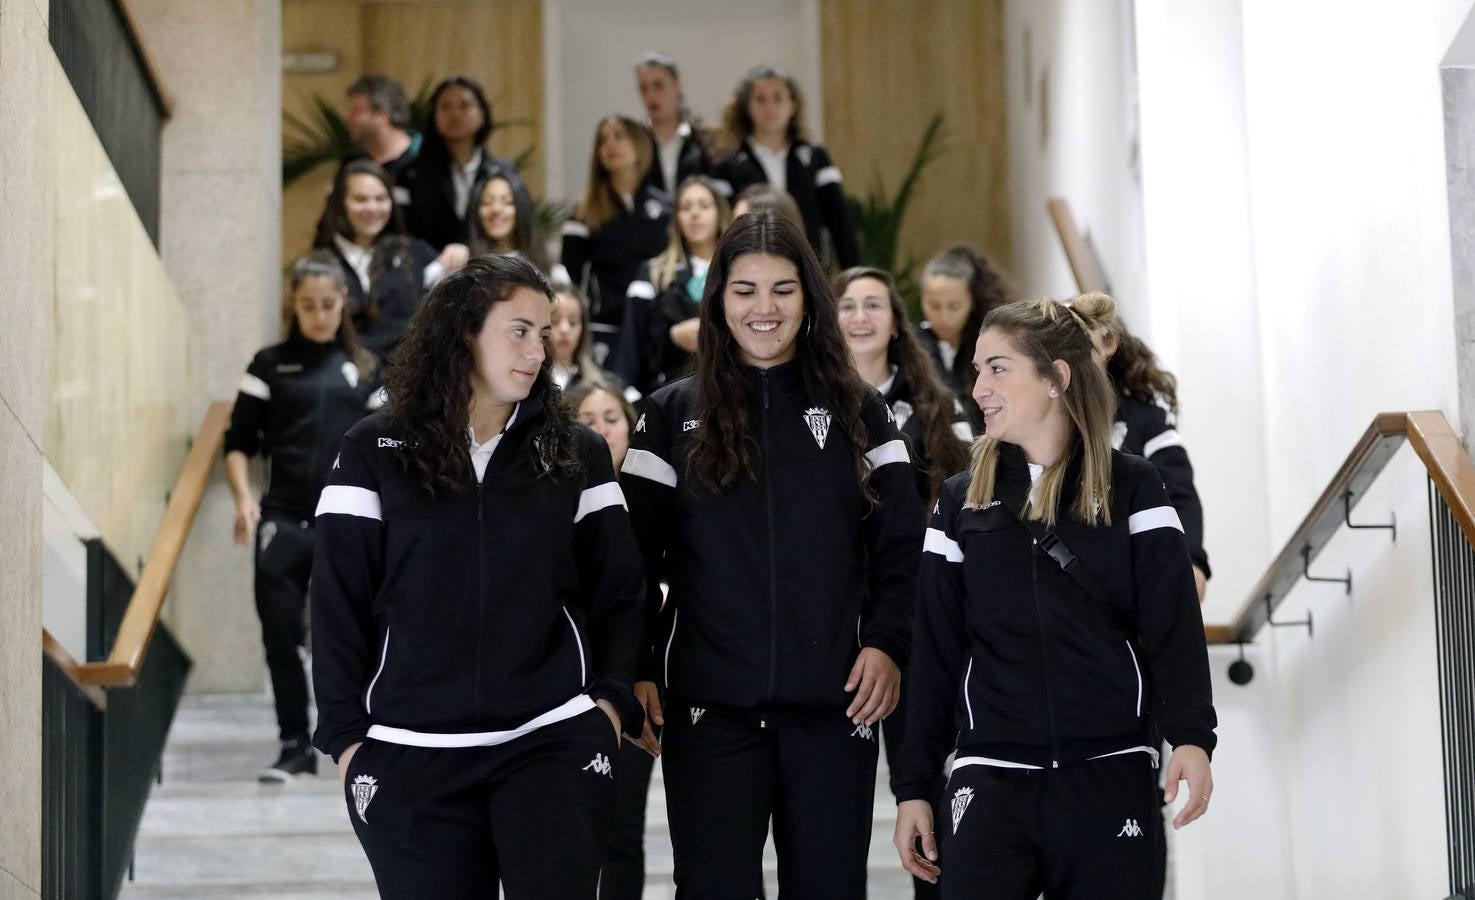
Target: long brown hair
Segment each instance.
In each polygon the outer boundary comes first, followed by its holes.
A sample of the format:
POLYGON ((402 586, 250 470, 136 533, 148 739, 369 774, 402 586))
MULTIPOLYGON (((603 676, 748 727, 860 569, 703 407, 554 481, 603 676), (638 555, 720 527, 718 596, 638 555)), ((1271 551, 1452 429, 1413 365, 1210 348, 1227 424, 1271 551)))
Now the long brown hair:
POLYGON ((911 388, 914 415, 922 425, 922 438, 928 459, 927 475, 929 482, 928 510, 939 493, 942 483, 951 475, 967 467, 969 460, 968 446, 953 430, 956 399, 944 384, 911 327, 893 277, 880 268, 861 266, 844 270, 833 281, 833 294, 839 298, 851 283, 862 278, 876 279, 886 287, 891 310, 894 333, 887 347, 887 360, 911 388))
MULTIPOLYGON (((551 283, 555 299, 555 314, 567 302, 571 308, 577 309, 581 321, 579 341, 575 349, 574 362, 582 382, 588 383, 605 384, 609 381, 602 369, 593 361, 591 349, 592 345, 592 332, 590 328, 590 304, 581 290, 576 286, 560 278, 551 283)), ((550 347, 550 359, 554 356, 550 347)))
MULTIPOLYGON (((1049 380, 1059 391, 1081 459, 1081 482, 1072 513, 1078 520, 1091 524, 1110 524, 1111 454, 1111 431, 1115 414, 1115 396, 1106 376, 1094 362, 1088 323, 1068 306, 1049 298, 1007 304, 991 311, 984 319, 983 330, 998 329, 1015 349, 1032 363, 1038 376, 1049 380), (1070 369, 1069 385, 1062 385, 1052 362, 1063 361, 1070 369)), ((1026 505, 1025 514, 1031 519, 1055 525, 1065 474, 1076 451, 1069 451, 1047 467, 1026 505)), ((995 499, 995 484, 1000 442, 985 435, 976 439, 972 447, 971 481, 966 502, 971 506, 983 506, 995 499)))
POLYGON ((527 187, 516 171, 505 167, 496 170, 476 185, 475 200, 470 216, 471 234, 469 248, 472 255, 517 252, 528 258, 542 271, 547 272, 548 266, 541 236, 537 231, 537 215, 535 203, 527 187), (482 200, 489 185, 498 180, 505 181, 512 196, 515 219, 508 243, 504 245, 495 241, 487 231, 480 212, 482 200))
POLYGON ((670 239, 666 250, 659 256, 652 260, 650 266, 651 282, 657 292, 665 290, 674 280, 677 268, 690 260, 691 251, 681 230, 679 220, 680 200, 687 190, 695 188, 705 189, 711 195, 717 214, 716 240, 719 240, 731 221, 731 210, 726 199, 711 179, 701 175, 691 175, 682 181, 674 196, 675 205, 670 221, 670 239))
POLYGON ((861 405, 869 389, 851 366, 847 348, 838 325, 834 299, 824 278, 822 268, 803 232, 773 210, 762 210, 739 217, 720 239, 710 267, 700 310, 699 346, 695 362, 700 423, 688 463, 699 484, 720 495, 742 478, 756 478, 758 449, 747 418, 748 393, 736 342, 725 320, 724 293, 733 262, 740 256, 756 252, 788 259, 797 268, 806 319, 797 338, 795 362, 800 368, 807 393, 814 402, 824 404, 853 446, 855 475, 869 505, 877 501, 868 481, 867 436, 861 405))
POLYGON ((723 129, 724 149, 728 151, 736 150, 753 135, 754 124, 748 109, 757 82, 761 80, 776 79, 784 82, 794 104, 794 111, 787 128, 787 137, 790 144, 806 140, 803 124, 804 103, 797 81, 785 71, 772 65, 761 64, 750 68, 735 88, 732 99, 723 111, 723 129))
POLYGON ((1091 331, 1115 337, 1119 346, 1107 363, 1107 372, 1114 387, 1127 397, 1149 405, 1163 404, 1174 415, 1178 410, 1175 376, 1159 367, 1156 357, 1148 345, 1130 333, 1110 297, 1097 291, 1081 295, 1072 304, 1072 308, 1086 320, 1091 331))
POLYGON ((939 276, 954 278, 964 281, 971 300, 970 312, 961 332, 958 346, 959 356, 954 368, 958 371, 966 370, 963 360, 970 354, 989 311, 1019 298, 1017 293, 1007 276, 986 257, 965 244, 957 244, 946 248, 931 258, 923 267, 919 280, 919 287, 925 292, 927 278, 939 276))
MULTIPOLYGON (((387 371, 385 388, 390 400, 385 412, 403 442, 399 458, 416 473, 418 484, 433 496, 440 489, 456 492, 472 487, 467 434, 475 357, 472 348, 493 305, 507 300, 518 287, 532 289, 553 301, 553 293, 545 278, 528 260, 514 254, 475 257, 463 269, 440 280, 416 307, 396 353, 396 364, 387 371)), ((544 475, 568 476, 580 470, 573 429, 551 377, 552 353, 547 351, 527 401, 541 405, 545 418, 531 444, 544 475)))
POLYGON ((369 159, 356 159, 345 164, 337 175, 314 241, 314 248, 335 249, 335 235, 353 241, 356 235, 347 215, 346 204, 349 183, 354 175, 366 175, 379 180, 390 198, 391 212, 385 227, 375 239, 370 266, 370 288, 366 293, 364 307, 360 312, 371 322, 379 318, 379 276, 385 269, 399 266, 407 268, 412 279, 418 284, 421 277, 421 271, 411 251, 411 239, 407 234, 399 205, 393 202, 395 181, 381 166, 369 159))
POLYGON ((295 291, 308 278, 323 277, 333 282, 344 298, 341 319, 335 338, 363 376, 373 373, 377 363, 375 356, 364 348, 359 340, 347 307, 346 292, 347 285, 343 269, 334 255, 328 251, 317 248, 293 263, 281 310, 281 326, 284 339, 303 338, 295 307, 295 291))
POLYGON ((611 176, 600 160, 600 133, 607 122, 618 122, 636 148, 636 171, 643 174, 648 171, 654 152, 654 140, 648 128, 630 117, 613 113, 600 119, 595 129, 588 175, 584 192, 576 211, 576 219, 592 231, 598 229, 616 216, 620 207, 620 201, 615 192, 611 176))

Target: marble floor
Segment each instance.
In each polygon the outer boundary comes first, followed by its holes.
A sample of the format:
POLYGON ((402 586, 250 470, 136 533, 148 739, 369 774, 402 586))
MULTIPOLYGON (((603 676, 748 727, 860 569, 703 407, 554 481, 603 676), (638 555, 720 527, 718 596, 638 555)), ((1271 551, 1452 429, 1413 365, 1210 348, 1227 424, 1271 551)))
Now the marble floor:
MULTIPOLYGON (((124 885, 122 900, 216 900, 272 897, 290 900, 371 900, 376 897, 371 871, 350 827, 330 761, 322 760, 322 775, 285 785, 258 785, 254 772, 272 757, 276 746, 273 713, 268 696, 212 696, 186 697, 174 722, 163 764, 163 784, 155 786, 141 826, 135 853, 135 880, 124 885)), ((869 876, 871 900, 900 900, 911 897, 910 885, 899 869, 890 842, 895 807, 885 784, 884 758, 878 777, 869 876)), ((659 765, 649 799, 646 840, 648 877, 644 900, 670 900, 672 864, 659 765)), ((771 846, 766 858, 769 897, 777 897, 771 846)))

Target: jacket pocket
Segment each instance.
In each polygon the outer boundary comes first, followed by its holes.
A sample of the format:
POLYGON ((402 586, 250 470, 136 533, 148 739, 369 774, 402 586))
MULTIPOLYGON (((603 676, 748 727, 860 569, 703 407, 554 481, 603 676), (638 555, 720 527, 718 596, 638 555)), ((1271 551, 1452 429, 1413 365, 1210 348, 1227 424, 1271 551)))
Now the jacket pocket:
POLYGON ((565 616, 572 631, 578 656, 579 668, 579 678, 578 685, 581 690, 588 684, 587 667, 587 662, 581 636, 575 622, 565 606, 560 608, 565 616))

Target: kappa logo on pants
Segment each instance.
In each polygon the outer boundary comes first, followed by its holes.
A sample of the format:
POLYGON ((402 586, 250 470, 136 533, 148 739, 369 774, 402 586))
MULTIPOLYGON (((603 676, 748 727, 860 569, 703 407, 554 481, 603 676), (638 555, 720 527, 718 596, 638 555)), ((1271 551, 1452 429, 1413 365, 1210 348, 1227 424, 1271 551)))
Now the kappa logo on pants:
POLYGON ((378 788, 376 779, 367 775, 358 775, 351 784, 352 794, 356 811, 362 821, 367 825, 366 810, 377 792, 378 788))
POLYGON ((1144 833, 1136 819, 1127 818, 1122 829, 1116 837, 1140 837, 1144 833))
POLYGON ((862 722, 855 727, 850 736, 854 737, 858 737, 869 742, 873 740, 873 726, 864 722, 862 722))
POLYGON ((690 707, 690 714, 691 722, 693 725, 697 724, 706 711, 705 708, 690 707))
POLYGON ((953 833, 956 835, 960 823, 974 796, 973 788, 964 787, 956 791, 951 801, 951 813, 953 833))
POLYGON ((264 553, 267 549, 277 533, 278 527, 276 523, 272 521, 268 521, 260 524, 260 551, 264 553))
POLYGON ((590 763, 585 766, 581 771, 593 771, 597 774, 604 775, 612 778, 612 765, 608 757, 600 753, 596 753, 590 763))

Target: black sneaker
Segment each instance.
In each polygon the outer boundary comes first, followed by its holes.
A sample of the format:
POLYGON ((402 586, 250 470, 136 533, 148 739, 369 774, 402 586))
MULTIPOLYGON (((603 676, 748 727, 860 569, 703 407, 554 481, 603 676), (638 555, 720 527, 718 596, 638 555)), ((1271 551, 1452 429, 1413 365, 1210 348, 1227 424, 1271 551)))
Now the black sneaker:
POLYGON ((257 778, 261 782, 286 782, 297 776, 317 774, 317 756, 307 739, 303 737, 283 741, 279 757, 274 764, 260 771, 257 778))

